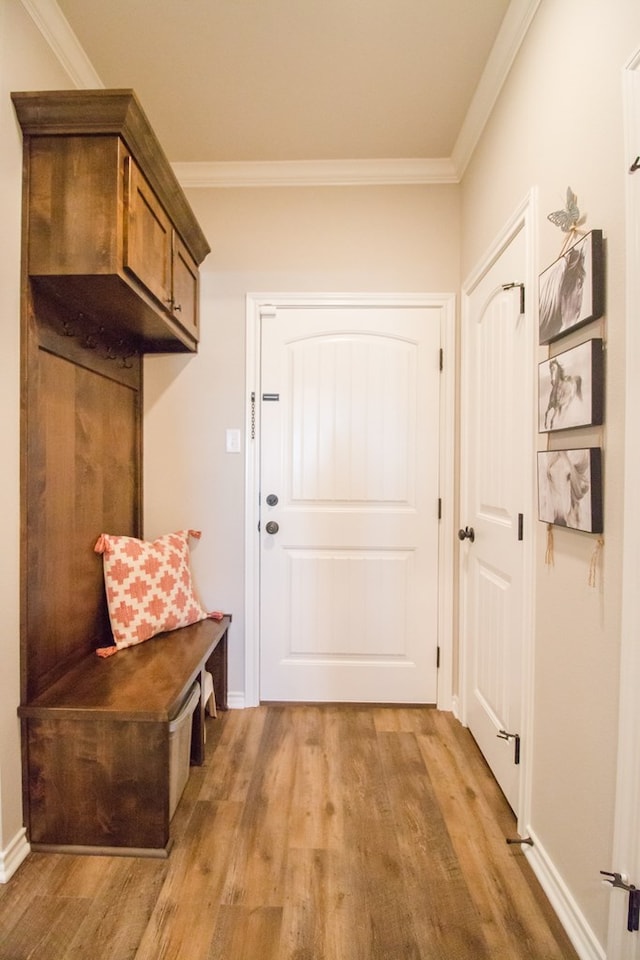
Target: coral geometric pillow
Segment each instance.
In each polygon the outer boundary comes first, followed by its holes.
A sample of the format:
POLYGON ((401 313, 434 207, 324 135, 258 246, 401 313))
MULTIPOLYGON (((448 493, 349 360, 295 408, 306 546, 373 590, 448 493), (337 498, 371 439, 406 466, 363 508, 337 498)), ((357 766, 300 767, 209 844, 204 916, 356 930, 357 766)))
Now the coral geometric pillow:
POLYGON ((95 546, 95 552, 103 554, 104 576, 110 620, 115 646, 97 649, 98 656, 106 657, 129 646, 143 642, 159 633, 183 627, 209 617, 194 594, 189 563, 189 536, 200 538, 200 532, 185 530, 163 536, 152 542, 124 536, 101 535, 95 546))

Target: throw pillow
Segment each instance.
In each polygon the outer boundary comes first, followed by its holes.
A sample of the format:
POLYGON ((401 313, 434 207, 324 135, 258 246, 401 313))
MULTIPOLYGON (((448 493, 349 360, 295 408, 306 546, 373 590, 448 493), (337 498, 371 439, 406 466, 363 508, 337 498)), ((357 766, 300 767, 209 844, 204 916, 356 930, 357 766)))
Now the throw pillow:
POLYGON ((101 535, 94 548, 96 553, 103 554, 104 577, 109 615, 115 646, 100 648, 96 651, 99 656, 105 657, 132 645, 141 643, 160 633, 189 625, 209 617, 194 594, 189 563, 189 537, 200 538, 200 532, 184 530, 163 536, 151 542, 125 536, 101 535))

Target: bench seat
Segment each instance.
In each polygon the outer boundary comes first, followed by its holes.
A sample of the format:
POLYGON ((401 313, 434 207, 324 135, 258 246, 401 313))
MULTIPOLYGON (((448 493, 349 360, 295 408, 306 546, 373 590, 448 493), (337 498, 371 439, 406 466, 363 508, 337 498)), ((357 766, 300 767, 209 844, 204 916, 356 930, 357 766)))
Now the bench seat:
POLYGON ((170 775, 169 727, 197 680, 202 694, 192 721, 191 764, 201 764, 204 759, 205 670, 212 674, 218 708, 227 707, 227 635, 230 617, 220 621, 206 620, 156 637, 106 659, 88 655, 36 699, 19 707, 26 753, 27 799, 26 821, 32 850, 68 850, 74 852, 167 856, 170 846, 170 822, 169 805, 170 775))

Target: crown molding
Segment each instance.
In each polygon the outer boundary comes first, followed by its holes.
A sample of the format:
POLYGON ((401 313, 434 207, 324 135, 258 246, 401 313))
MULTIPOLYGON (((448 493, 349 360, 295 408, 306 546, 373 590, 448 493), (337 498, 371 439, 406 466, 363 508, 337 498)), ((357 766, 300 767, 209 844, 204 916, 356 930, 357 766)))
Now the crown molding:
MULTIPOLYGON (((447 184, 460 183, 541 0, 511 0, 450 158, 418 159, 267 161, 173 163, 173 169, 183 187, 329 186, 425 184, 447 184)), ((77 88, 103 88, 104 85, 55 0, 19 0, 26 10, 77 88)))
POLYGON ((460 181, 461 180, 491 114, 524 39, 540 4, 541 0, 511 0, 471 103, 464 120, 450 159, 460 181))
POLYGON ((182 162, 171 164, 182 187, 258 187, 313 186, 390 185, 457 183, 457 177, 451 161, 445 158, 438 159, 318 160, 283 161, 209 162, 182 162))
POLYGON ((23 7, 30 16, 77 88, 104 88, 104 85, 64 15, 55 0, 21 0, 23 7))

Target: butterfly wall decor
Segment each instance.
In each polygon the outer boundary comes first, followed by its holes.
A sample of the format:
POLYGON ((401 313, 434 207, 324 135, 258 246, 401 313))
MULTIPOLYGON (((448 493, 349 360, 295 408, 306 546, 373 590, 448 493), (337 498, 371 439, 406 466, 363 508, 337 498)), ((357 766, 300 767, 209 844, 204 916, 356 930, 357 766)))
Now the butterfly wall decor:
POLYGON ((586 216, 580 216, 580 211, 577 202, 577 197, 570 187, 567 187, 566 200, 566 208, 549 213, 547 217, 549 221, 560 228, 562 232, 568 235, 563 246, 564 249, 575 233, 584 233, 578 229, 586 220, 586 216))

